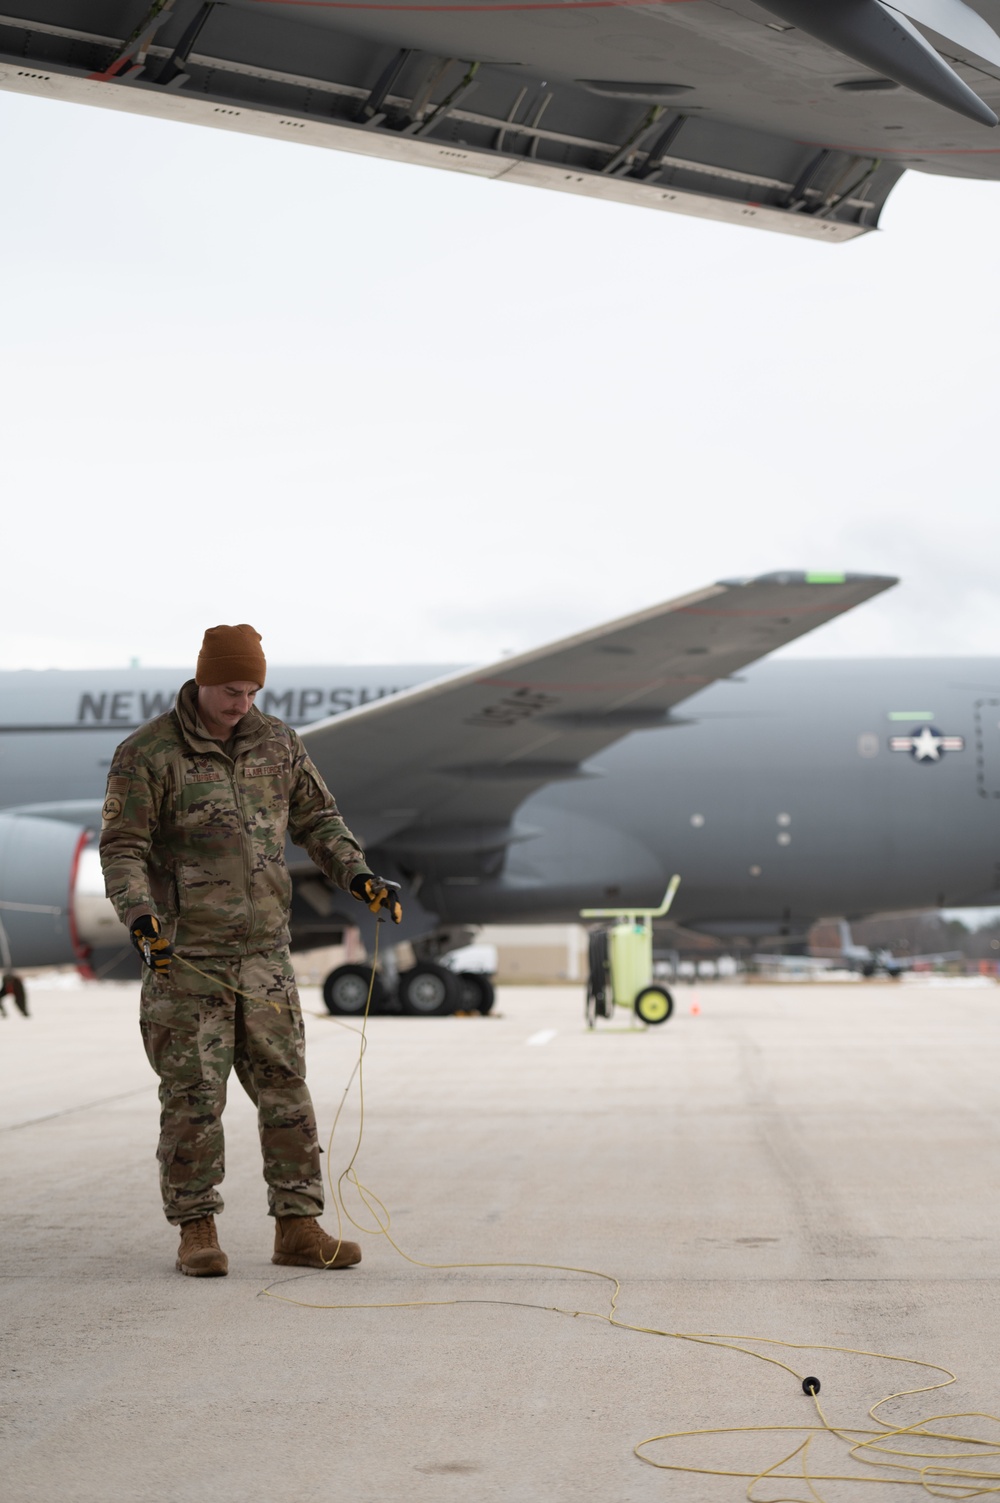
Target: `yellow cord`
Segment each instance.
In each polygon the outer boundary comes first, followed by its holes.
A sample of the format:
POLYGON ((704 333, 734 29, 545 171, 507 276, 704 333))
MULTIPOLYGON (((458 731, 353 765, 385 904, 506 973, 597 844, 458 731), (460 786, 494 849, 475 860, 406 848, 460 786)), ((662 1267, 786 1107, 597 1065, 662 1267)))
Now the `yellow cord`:
POLYGON ((276 1012, 281 1012, 281 1004, 274 999, 258 997, 224 982, 217 976, 213 976, 199 967, 186 957, 175 952, 171 960, 180 962, 219 988, 259 1005, 271 1006, 276 1012))
MULTIPOLYGON (((867 1412, 876 1429, 835 1424, 828 1419, 815 1392, 810 1393, 818 1423, 716 1427, 659 1433, 640 1442, 632 1449, 639 1460, 662 1471, 745 1480, 747 1503, 765 1503, 755 1491, 759 1483, 802 1482, 809 1496, 785 1495, 766 1503, 827 1503, 815 1484, 827 1482, 861 1482, 892 1486, 919 1486, 928 1497, 965 1500, 1000 1493, 1000 1470, 986 1470, 968 1463, 1000 1460, 1000 1432, 995 1441, 936 1428, 939 1424, 978 1419, 1000 1428, 1000 1417, 981 1412, 936 1414, 904 1426, 881 1419, 876 1411, 892 1401, 942 1389, 958 1381, 955 1374, 943 1366, 918 1359, 827 1344, 799 1343, 756 1336, 672 1331, 623 1321, 616 1312, 622 1284, 614 1275, 585 1267, 537 1262, 427 1262, 405 1252, 390 1234, 391 1216, 383 1201, 360 1179, 356 1167, 365 1131, 364 1063, 382 920, 377 921, 371 974, 361 1028, 330 1018, 359 1038, 358 1056, 337 1108, 327 1143, 326 1175, 337 1220, 337 1250, 343 1241, 344 1218, 363 1235, 383 1236, 396 1253, 411 1265, 433 1271, 516 1269, 577 1274, 613 1285, 607 1310, 576 1309, 530 1301, 468 1297, 431 1300, 352 1303, 313 1302, 274 1291, 309 1274, 274 1281, 259 1291, 260 1295, 307 1309, 348 1310, 431 1308, 469 1304, 486 1304, 536 1309, 579 1318, 595 1319, 626 1331, 734 1351, 781 1369, 803 1384, 805 1376, 779 1357, 753 1349, 762 1346, 787 1351, 830 1352, 900 1363, 941 1375, 941 1381, 893 1392, 876 1401, 867 1412), (774 1434, 804 1436, 793 1449, 759 1470, 737 1470, 658 1459, 645 1453, 649 1447, 701 1437, 764 1436, 774 1434), (360 1120, 350 1159, 334 1184, 331 1169, 333 1139, 355 1078, 358 1082, 360 1120), (821 1437, 830 1437, 847 1449, 847 1458, 865 1469, 853 1473, 815 1471, 811 1464, 811 1450, 821 1437), (345 1201, 345 1186, 351 1186, 375 1224, 366 1226, 353 1217, 345 1201), (949 1450, 906 1449, 904 1441, 945 1444, 949 1450), (872 1468, 901 1475, 872 1475, 872 1468)), ((241 997, 278 1008, 279 1004, 227 987, 241 997)), ((208 980, 219 982, 183 956, 174 956, 208 980)))

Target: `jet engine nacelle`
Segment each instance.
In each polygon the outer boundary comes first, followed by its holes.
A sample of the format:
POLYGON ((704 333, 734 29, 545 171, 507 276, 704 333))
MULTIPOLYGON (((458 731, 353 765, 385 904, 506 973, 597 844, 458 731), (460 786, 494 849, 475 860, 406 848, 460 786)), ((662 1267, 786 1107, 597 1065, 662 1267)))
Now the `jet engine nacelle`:
POLYGON ((104 892, 98 850, 90 844, 92 833, 78 824, 31 815, 0 815, 0 960, 4 971, 37 966, 76 964, 85 968, 92 950, 127 944, 127 936, 104 892))

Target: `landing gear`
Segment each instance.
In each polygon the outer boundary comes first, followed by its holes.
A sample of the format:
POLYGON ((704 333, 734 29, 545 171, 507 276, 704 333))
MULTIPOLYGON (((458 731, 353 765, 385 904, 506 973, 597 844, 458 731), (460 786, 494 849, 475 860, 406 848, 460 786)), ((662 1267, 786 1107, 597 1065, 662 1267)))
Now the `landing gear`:
POLYGON ((453 1013, 459 1004, 461 996, 459 978, 446 968, 433 962, 422 962, 399 976, 398 1001, 404 1013, 420 1016, 443 1016, 453 1013))
MULTIPOLYGON (((460 971, 440 962, 441 955, 451 960, 457 939, 466 940, 467 931, 439 931, 426 938, 400 946, 384 941, 371 994, 370 1013, 399 1013, 425 1017, 446 1016, 458 1011, 486 1016, 493 1010, 495 997, 491 975, 480 971, 460 971), (399 969, 400 955, 408 956, 412 944, 415 963, 403 973, 399 969)), ((364 1015, 372 973, 371 959, 342 965, 330 972, 321 985, 325 1006, 331 1014, 359 1018, 364 1015)), ((469 957, 473 965, 478 957, 469 957)))
MULTIPOLYGON (((367 1002, 371 980, 371 967, 367 965, 347 964, 334 969, 325 979, 322 990, 325 1004, 331 1014, 349 1016, 363 1016, 367 1002)), ((381 1011, 385 999, 384 987, 377 973, 372 987, 370 1012, 381 1011)))
POLYGON ((477 1012, 486 1016, 493 1008, 495 997, 493 984, 487 975, 477 972, 460 972, 455 977, 459 990, 459 1001, 456 1009, 466 1012, 477 1012))
POLYGON ((3 998, 8 996, 24 1017, 29 1016, 24 983, 20 977, 12 973, 8 973, 3 975, 0 981, 0 1015, 6 1016, 6 1011, 3 1005, 3 998))

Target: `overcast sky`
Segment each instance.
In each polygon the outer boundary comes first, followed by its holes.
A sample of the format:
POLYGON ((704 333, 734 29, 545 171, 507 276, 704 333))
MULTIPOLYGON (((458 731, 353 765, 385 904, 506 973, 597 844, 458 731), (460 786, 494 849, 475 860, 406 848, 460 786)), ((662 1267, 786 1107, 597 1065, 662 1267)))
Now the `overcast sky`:
POLYGON ((206 624, 251 621, 273 662, 484 661, 727 577, 789 566, 900 574, 898 589, 789 650, 799 655, 995 652, 1000 621, 997 356, 1000 187, 909 174, 891 197, 881 232, 840 247, 174 123, 0 93, 4 172, 0 254, 4 510, 1 667, 191 664, 206 624))

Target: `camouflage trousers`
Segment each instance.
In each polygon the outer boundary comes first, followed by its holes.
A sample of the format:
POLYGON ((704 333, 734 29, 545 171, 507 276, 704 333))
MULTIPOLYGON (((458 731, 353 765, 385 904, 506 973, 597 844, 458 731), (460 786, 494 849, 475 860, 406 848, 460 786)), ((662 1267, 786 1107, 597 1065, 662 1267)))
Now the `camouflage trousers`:
POLYGON ((224 1139, 222 1119, 231 1069, 256 1107, 270 1215, 317 1215, 324 1206, 315 1116, 306 1082, 303 1022, 288 951, 237 957, 190 957, 211 981, 176 958, 165 975, 144 971, 140 1016, 141 1033, 149 1061, 158 1076, 161 1109, 158 1157, 163 1206, 168 1221, 177 1224, 223 1210, 223 1200, 217 1189, 224 1177, 224 1139), (235 994, 237 987, 255 1000, 235 994))

